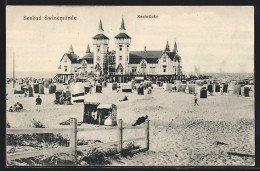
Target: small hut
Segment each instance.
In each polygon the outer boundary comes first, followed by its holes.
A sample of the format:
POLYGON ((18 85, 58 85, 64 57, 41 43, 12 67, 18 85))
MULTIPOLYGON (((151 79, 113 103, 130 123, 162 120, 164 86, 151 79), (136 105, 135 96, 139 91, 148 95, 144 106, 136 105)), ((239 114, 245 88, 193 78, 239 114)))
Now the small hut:
POLYGON ((200 98, 207 98, 207 89, 203 88, 200 90, 200 98))
POLYGON ((101 125, 108 125, 112 126, 117 125, 117 106, 114 104, 99 104, 97 108, 97 112, 98 124, 101 125))
POLYGON ((96 93, 102 93, 102 85, 96 85, 96 93))
POLYGON ((34 93, 39 93, 39 84, 38 83, 34 83, 33 85, 34 93))
POLYGON ((33 88, 30 86, 29 85, 28 90, 29 93, 28 97, 33 97, 33 88))
POLYGON ((233 92, 233 94, 236 94, 241 95, 241 85, 234 85, 233 92))
POLYGON ((220 92, 220 85, 219 84, 215 84, 215 92, 220 92))
POLYGON ((124 83, 121 84, 122 88, 122 92, 132 92, 133 86, 132 87, 132 82, 128 82, 130 83, 126 83, 122 84, 124 83))
POLYGON ((223 93, 227 93, 228 91, 228 84, 223 84, 223 93))
POLYGON ((44 85, 43 84, 39 84, 39 94, 44 94, 44 85))
POLYGON ((112 90, 117 90, 117 84, 118 83, 114 82, 112 84, 112 90))
POLYGON ((249 87, 244 87, 244 95, 245 97, 249 97, 249 93, 250 89, 249 87))
POLYGON ((144 87, 141 85, 140 85, 137 90, 139 96, 140 95, 144 95, 144 87))
POLYGON ((195 94, 195 86, 197 85, 193 84, 189 84, 188 86, 189 94, 195 94))
POLYGON ((56 85, 52 85, 50 86, 49 87, 49 93, 51 94, 55 93, 56 89, 56 85))

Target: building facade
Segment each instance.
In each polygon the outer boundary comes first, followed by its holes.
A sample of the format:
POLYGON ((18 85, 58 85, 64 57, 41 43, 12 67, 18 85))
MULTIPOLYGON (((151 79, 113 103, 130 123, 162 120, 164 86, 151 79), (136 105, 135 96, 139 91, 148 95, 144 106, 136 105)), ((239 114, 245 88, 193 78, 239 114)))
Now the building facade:
POLYGON ((131 37, 126 34, 126 30, 123 18, 121 22, 120 32, 114 37, 115 41, 115 45, 116 49, 111 51, 110 52, 108 48, 109 44, 109 38, 104 35, 104 30, 102 25, 102 21, 100 20, 98 29, 98 33, 93 37, 93 46, 94 48, 92 52, 91 52, 88 44, 87 49, 85 55, 81 58, 74 53, 72 45, 71 46, 68 53, 65 53, 62 57, 60 61, 60 65, 58 69, 58 76, 55 77, 70 78, 75 77, 75 75, 84 75, 93 74, 98 76, 105 75, 178 75, 182 75, 182 67, 181 58, 178 53, 177 44, 175 41, 173 50, 171 51, 167 40, 165 49, 160 51, 150 50, 146 50, 145 46, 143 51, 131 51, 131 37))

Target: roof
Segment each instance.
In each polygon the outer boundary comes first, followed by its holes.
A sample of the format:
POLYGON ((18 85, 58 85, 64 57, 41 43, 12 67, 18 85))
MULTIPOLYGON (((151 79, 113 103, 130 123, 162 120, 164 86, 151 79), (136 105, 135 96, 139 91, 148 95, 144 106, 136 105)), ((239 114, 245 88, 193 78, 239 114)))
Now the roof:
POLYGON ((166 46, 165 51, 170 51, 169 45, 168 42, 168 40, 166 46))
POLYGON ((121 38, 126 39, 130 39, 132 38, 125 33, 120 33, 114 37, 118 39, 121 38))
POLYGON ((161 56, 162 55, 162 51, 132 51, 130 52, 129 63, 132 64, 139 64, 144 58, 147 62, 148 63, 158 63, 158 60, 161 56))
POLYGON ((127 30, 125 28, 124 22, 124 19, 122 17, 121 28, 119 29, 123 30, 127 30))
POLYGON ((176 60, 180 61, 181 59, 181 58, 178 54, 174 57, 175 59, 176 60))
POLYGON ((105 104, 101 103, 103 104, 99 104, 97 108, 98 109, 107 109, 112 108, 113 104, 105 104))
POLYGON ((85 57, 84 55, 82 59, 82 60, 84 59, 88 62, 86 63, 93 64, 93 59, 94 53, 92 52, 90 53, 86 53, 85 57))
POLYGON ((158 63, 158 58, 145 58, 145 59, 147 62, 148 63, 158 63))
POLYGON ((79 58, 78 63, 80 63, 84 60, 86 60, 88 64, 93 64, 93 58, 84 58, 84 57, 80 59, 79 58))
POLYGON ((131 57, 131 53, 130 55, 129 64, 140 64, 140 62, 144 59, 141 57, 131 57))
POLYGON ((65 53, 61 59, 60 62, 62 60, 65 55, 71 60, 71 63, 77 63, 77 56, 69 53, 65 53))
POLYGON ((87 47, 86 53, 90 53, 90 50, 89 43, 87 47))
POLYGON ((92 38, 95 39, 110 39, 107 37, 103 34, 97 34, 97 35, 92 38))
POLYGON ((130 51, 130 56, 136 57, 149 58, 158 58, 162 55, 162 51, 130 51))
POLYGON ((102 22, 100 18, 99 29, 100 30, 104 31, 102 26, 102 22))

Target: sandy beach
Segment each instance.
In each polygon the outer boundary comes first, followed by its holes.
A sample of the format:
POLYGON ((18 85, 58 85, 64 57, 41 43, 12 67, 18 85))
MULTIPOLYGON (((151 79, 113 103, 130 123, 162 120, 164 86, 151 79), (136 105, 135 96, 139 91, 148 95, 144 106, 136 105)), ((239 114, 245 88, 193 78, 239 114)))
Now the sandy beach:
MULTIPOLYGON (((138 153, 132 157, 120 158, 120 162, 115 161, 110 165, 123 166, 225 166, 229 165, 238 166, 250 166, 254 165, 255 140, 254 135, 255 126, 254 121, 254 93, 250 91, 250 96, 246 97, 235 95, 231 92, 222 94, 216 93, 205 99, 199 98, 199 106, 194 106, 193 102, 194 95, 181 92, 169 92, 165 91, 161 88, 154 88, 152 94, 138 95, 136 91, 132 93, 126 93, 113 91, 108 87, 103 89, 102 94, 98 94, 104 103, 112 103, 117 105, 117 119, 123 118, 123 126, 130 126, 139 117, 148 115, 150 120, 150 147, 149 151, 138 153), (125 95, 128 96, 128 101, 119 102, 125 95), (252 155, 250 157, 231 154, 241 154, 252 155)), ((58 124, 74 116, 80 122, 83 118, 83 103, 69 105, 56 105, 52 102, 55 100, 55 94, 48 94, 48 89, 45 89, 45 94, 41 94, 42 101, 41 112, 36 112, 35 100, 38 94, 34 94, 34 97, 24 97, 23 95, 13 94, 12 84, 7 84, 7 108, 17 102, 23 103, 24 109, 22 112, 6 112, 7 120, 13 128, 23 128, 32 127, 32 119, 42 122, 47 128, 67 127, 58 124)), ((117 133, 113 131, 83 132, 78 134, 78 138, 98 140, 104 142, 117 141, 117 133)), ((144 130, 126 130, 124 134, 125 139, 144 136, 144 130)), ((100 127, 96 125, 83 124, 79 127, 100 127)), ((135 142, 141 146, 145 145, 141 142, 135 142)))

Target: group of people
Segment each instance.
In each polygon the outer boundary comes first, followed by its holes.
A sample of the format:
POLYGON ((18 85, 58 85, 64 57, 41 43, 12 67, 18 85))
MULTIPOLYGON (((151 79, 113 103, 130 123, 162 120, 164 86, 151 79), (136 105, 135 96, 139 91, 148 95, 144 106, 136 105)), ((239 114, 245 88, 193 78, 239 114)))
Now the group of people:
POLYGON ((23 110, 23 105, 20 103, 18 102, 16 103, 12 106, 10 106, 9 111, 10 112, 20 112, 21 110, 22 108, 23 110))

